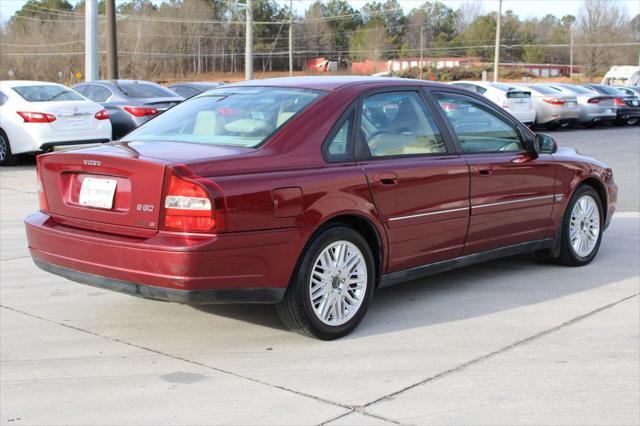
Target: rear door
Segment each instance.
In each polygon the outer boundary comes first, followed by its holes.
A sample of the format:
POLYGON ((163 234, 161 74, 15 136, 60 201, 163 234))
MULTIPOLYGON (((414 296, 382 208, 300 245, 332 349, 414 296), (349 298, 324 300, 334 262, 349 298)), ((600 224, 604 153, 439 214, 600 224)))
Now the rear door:
POLYGON ((358 143, 357 160, 367 176, 377 210, 386 228, 389 245, 389 268, 391 272, 452 258, 461 255, 469 218, 469 170, 465 161, 455 154, 451 141, 441 132, 441 124, 428 107, 419 91, 398 89, 373 92, 363 98, 357 115, 358 143))
POLYGON ((551 154, 542 154, 536 157, 526 150, 525 133, 516 122, 489 103, 465 94, 438 90, 433 92, 435 99, 455 136, 456 147, 470 167, 470 192, 471 214, 464 254, 470 254, 548 237, 553 233, 551 218, 555 192, 555 166, 551 154), (454 111, 451 107, 452 103, 457 106, 454 111))

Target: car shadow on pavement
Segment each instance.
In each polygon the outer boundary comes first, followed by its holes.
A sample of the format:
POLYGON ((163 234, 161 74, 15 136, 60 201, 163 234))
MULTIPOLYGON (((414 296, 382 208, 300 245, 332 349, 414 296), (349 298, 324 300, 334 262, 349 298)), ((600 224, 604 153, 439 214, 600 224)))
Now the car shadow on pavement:
MULTIPOLYGON (((472 318, 532 305, 601 287, 639 275, 638 264, 638 217, 623 217, 616 219, 610 230, 605 235, 599 254, 591 264, 580 268, 567 267, 536 260, 533 255, 520 255, 468 267, 401 284, 376 291, 372 304, 362 324, 346 339, 351 339, 472 318)), ((197 307, 201 311, 277 329, 284 329, 272 305, 210 305, 197 307)))

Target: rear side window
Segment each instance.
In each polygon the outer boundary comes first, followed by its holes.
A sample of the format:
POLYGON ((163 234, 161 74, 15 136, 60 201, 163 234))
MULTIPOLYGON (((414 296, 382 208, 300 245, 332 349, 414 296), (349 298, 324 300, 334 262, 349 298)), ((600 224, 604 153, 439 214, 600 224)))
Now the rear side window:
POLYGON ((85 96, 91 100, 95 102, 105 102, 112 94, 110 90, 102 86, 94 84, 88 84, 85 89, 85 96))
POLYGON ((373 157, 378 157, 404 155, 417 155, 445 153, 446 149, 443 138, 440 133, 430 112, 427 108, 419 94, 415 92, 390 92, 372 95, 364 99, 361 116, 361 133, 373 157))
POLYGON ((12 89, 25 100, 29 102, 41 102, 64 101, 80 101, 85 99, 77 93, 63 86, 55 85, 33 85, 31 86, 23 86, 13 87, 12 89))
POLYGON ((176 97, 175 93, 159 85, 142 82, 119 82, 118 85, 119 89, 128 97, 138 99, 152 98, 167 97, 176 97))
POLYGON ((518 152, 524 150, 524 144, 516 125, 500 115, 489 106, 469 96, 447 93, 435 93, 436 98, 455 132, 464 153, 518 152))
POLYGON ((0 106, 5 104, 7 102, 8 98, 4 93, 0 91, 0 106))
POLYGON ((348 143, 353 123, 354 112, 352 110, 338 127, 331 135, 324 148, 324 156, 327 161, 343 161, 351 159, 348 143))
POLYGON ((247 147, 256 147, 294 116, 320 97, 322 92, 313 90, 270 87, 227 87, 214 90, 187 100, 172 108, 128 134, 125 139, 129 141, 140 140, 183 142, 217 145, 231 145, 247 147))

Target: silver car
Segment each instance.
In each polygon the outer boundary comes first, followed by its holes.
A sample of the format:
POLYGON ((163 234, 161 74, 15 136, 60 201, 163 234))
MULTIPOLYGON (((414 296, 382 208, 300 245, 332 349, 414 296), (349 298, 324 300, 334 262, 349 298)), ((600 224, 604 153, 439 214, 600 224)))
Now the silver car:
POLYGON ((165 110, 181 102, 184 98, 171 90, 152 82, 137 80, 98 80, 79 84, 72 88, 93 101, 101 104, 108 112, 112 127, 112 140, 118 139, 165 110))
POLYGON ((565 94, 560 91, 547 87, 539 85, 520 85, 521 88, 529 90, 531 92, 536 113, 536 117, 535 124, 544 126, 549 129, 554 129, 563 126, 571 126, 578 122, 580 114, 580 109, 578 105, 576 96, 565 94))
POLYGON ((546 83, 538 85, 551 88, 559 91, 565 94, 576 96, 580 110, 579 123, 588 128, 596 127, 599 123, 608 122, 613 122, 616 118, 616 109, 613 98, 609 96, 602 95, 588 88, 571 84, 559 83, 546 83))

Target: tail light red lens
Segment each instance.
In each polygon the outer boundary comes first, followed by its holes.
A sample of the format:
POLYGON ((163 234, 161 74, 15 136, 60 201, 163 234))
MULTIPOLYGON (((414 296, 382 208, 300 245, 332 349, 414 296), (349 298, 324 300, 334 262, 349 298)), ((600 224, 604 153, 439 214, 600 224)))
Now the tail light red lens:
POLYGON ((614 98, 614 105, 619 106, 626 106, 626 105, 623 99, 619 98, 614 98))
POLYGON ((183 177, 171 170, 164 196, 164 206, 163 229, 171 231, 186 232, 213 232, 221 228, 222 213, 215 210, 215 203, 211 193, 205 186, 194 180, 183 177))
POLYGON ((109 119, 109 114, 107 110, 106 109, 102 109, 95 114, 95 118, 99 120, 102 120, 109 119))
POLYGON ((46 212, 49 211, 49 207, 45 192, 44 191, 42 173, 40 161, 37 156, 36 160, 37 164, 36 172, 37 170, 37 188, 39 204, 39 207, 42 212, 46 212))
POLYGON ((544 98, 543 101, 549 104, 554 105, 563 105, 567 102, 566 101, 561 99, 555 98, 544 98))
POLYGON ((16 111, 23 119, 25 123, 48 123, 52 122, 56 120, 55 116, 51 114, 39 112, 34 112, 16 111))
POLYGON ((148 107, 130 106, 126 106, 125 105, 124 110, 130 114, 136 117, 141 117, 155 115, 158 113, 158 110, 154 108, 148 107))

